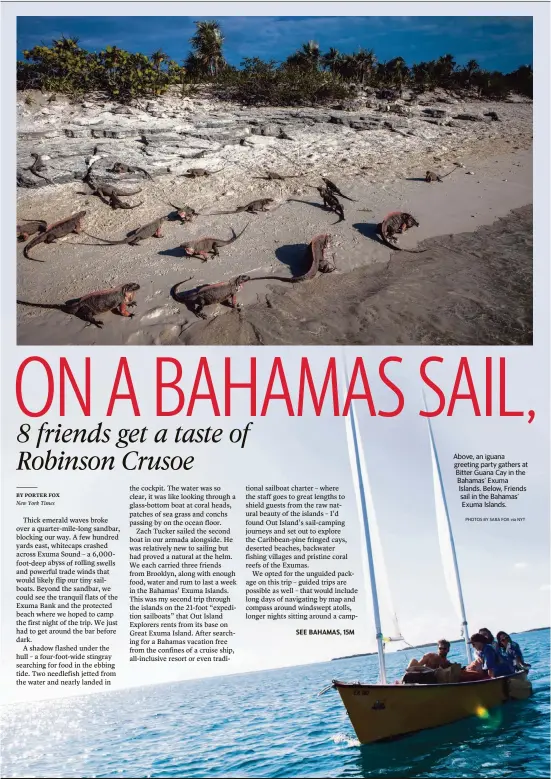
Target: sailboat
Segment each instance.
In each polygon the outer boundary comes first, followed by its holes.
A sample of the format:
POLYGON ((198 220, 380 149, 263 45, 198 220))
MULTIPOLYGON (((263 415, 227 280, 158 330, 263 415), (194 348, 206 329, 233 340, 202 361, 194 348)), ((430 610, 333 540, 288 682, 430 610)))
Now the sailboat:
MULTIPOLYGON (((512 699, 529 697, 532 688, 524 670, 511 676, 456 683, 435 684, 387 683, 384 648, 385 639, 381 626, 378 585, 374 560, 373 527, 377 527, 373 520, 374 513, 372 497, 363 454, 361 439, 352 402, 346 421, 349 453, 359 511, 362 518, 367 554, 367 564, 372 598, 375 634, 379 664, 379 679, 377 684, 351 683, 334 680, 331 686, 338 691, 360 744, 366 744, 391 739, 418 731, 443 725, 472 716, 487 717, 490 710, 512 699)), ((430 421, 427 417, 439 541, 448 587, 459 616, 466 649, 467 662, 471 662, 471 649, 456 552, 442 477, 430 421)), ((399 632, 393 640, 404 640, 399 632)), ((380 540, 376 529, 376 548, 380 540)))

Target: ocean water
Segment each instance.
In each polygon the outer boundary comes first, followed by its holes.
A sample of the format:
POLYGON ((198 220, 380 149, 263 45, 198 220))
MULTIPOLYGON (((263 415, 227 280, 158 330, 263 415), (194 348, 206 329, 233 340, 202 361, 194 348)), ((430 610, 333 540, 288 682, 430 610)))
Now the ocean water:
MULTIPOLYGON (((492 712, 488 720, 473 718, 382 744, 359 746, 337 691, 330 690, 321 697, 316 694, 333 679, 376 682, 377 670, 374 656, 220 678, 168 684, 69 699, 4 707, 2 727, 2 777, 439 777, 550 777, 549 630, 541 630, 515 636, 532 666, 533 698, 509 703, 492 712)), ((410 650, 387 656, 389 679, 397 678, 416 651, 410 650)), ((449 658, 463 661, 462 647, 455 644, 449 658)))

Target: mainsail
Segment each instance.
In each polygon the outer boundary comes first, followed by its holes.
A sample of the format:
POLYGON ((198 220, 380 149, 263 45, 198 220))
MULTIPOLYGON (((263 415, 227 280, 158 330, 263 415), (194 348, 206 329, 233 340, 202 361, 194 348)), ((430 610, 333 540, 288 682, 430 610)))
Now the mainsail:
POLYGON ((401 633, 395 609, 382 547, 381 538, 367 470, 360 431, 356 430, 359 454, 359 461, 361 470, 370 529, 374 563, 380 599, 384 606, 383 616, 391 622, 392 632, 383 638, 384 642, 400 641, 404 640, 401 633))
MULTIPOLYGON (((371 588, 372 601, 379 660, 379 683, 386 683, 386 673, 384 657, 384 642, 403 640, 393 604, 382 549, 381 541, 368 477, 360 434, 357 427, 353 401, 350 406, 350 413, 345 418, 348 447, 353 481, 358 508, 362 516, 367 555, 368 571, 371 588), (384 638, 382 631, 379 603, 379 591, 393 623, 393 635, 384 638)), ((346 376, 346 387, 349 381, 346 376)))
POLYGON ((471 649, 469 642, 468 630, 454 540, 438 457, 434 441, 430 419, 427 417, 429 432, 435 504, 438 534, 441 556, 447 588, 458 618, 461 622, 462 632, 465 642, 468 663, 472 660, 471 649))

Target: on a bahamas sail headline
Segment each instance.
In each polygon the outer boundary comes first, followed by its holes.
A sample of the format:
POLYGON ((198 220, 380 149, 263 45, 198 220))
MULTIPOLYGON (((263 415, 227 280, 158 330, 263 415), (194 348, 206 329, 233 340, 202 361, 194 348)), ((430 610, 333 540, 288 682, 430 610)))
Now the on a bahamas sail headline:
MULTIPOLYGON (((391 355, 377 361, 356 356, 345 379, 344 364, 335 357, 329 357, 320 371, 318 359, 313 371, 310 357, 290 358, 287 366, 283 357, 262 358, 260 367, 256 356, 223 357, 223 372, 219 358, 212 366, 207 357, 183 361, 170 356, 156 357, 149 372, 141 359, 131 366, 131 358, 121 357, 113 364, 99 358, 93 368, 91 357, 58 358, 54 361, 34 355, 21 360, 16 373, 15 390, 18 408, 26 417, 37 418, 50 414, 63 417, 67 414, 111 416, 121 410, 134 416, 191 417, 197 409, 219 416, 231 417, 233 399, 246 399, 247 415, 264 417, 276 407, 291 417, 306 414, 348 416, 352 402, 364 405, 371 416, 396 417, 406 408, 406 393, 400 388, 398 376, 403 357, 391 355), (144 392, 144 381, 149 391, 144 392)), ((422 417, 452 416, 458 407, 469 408, 474 416, 525 417, 530 424, 535 416, 535 409, 513 408, 507 393, 507 357, 486 357, 473 368, 467 357, 435 356, 423 357, 417 367, 419 389, 407 400, 409 407, 413 402, 422 417)))

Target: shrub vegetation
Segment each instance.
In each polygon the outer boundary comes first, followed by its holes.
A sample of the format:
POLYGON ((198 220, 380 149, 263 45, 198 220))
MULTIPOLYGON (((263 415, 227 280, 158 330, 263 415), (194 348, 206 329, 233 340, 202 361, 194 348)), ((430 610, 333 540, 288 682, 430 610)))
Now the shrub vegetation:
POLYGON ((23 52, 24 60, 17 62, 17 89, 22 90, 36 89, 75 96, 96 92, 123 103, 139 97, 156 97, 166 92, 169 87, 179 84, 183 94, 190 93, 200 85, 209 85, 213 95, 251 105, 313 105, 346 98, 356 93, 358 86, 393 90, 400 96, 405 88, 420 93, 438 88, 453 92, 468 90, 471 96, 496 100, 505 99, 512 91, 531 98, 533 93, 533 72, 531 66, 523 65, 511 73, 483 70, 474 59, 460 68, 451 53, 431 61, 408 65, 402 57, 379 63, 373 51, 363 48, 354 54, 343 54, 332 48, 323 54, 315 41, 308 42, 282 62, 264 61, 256 57, 244 59, 239 68, 229 65, 223 54, 224 37, 217 21, 198 21, 191 42, 191 51, 181 65, 160 50, 149 55, 129 52, 114 46, 107 46, 101 52, 90 52, 80 47, 77 38, 62 38, 23 52))

